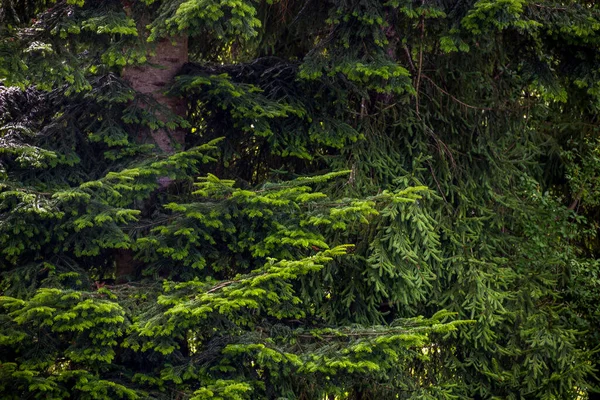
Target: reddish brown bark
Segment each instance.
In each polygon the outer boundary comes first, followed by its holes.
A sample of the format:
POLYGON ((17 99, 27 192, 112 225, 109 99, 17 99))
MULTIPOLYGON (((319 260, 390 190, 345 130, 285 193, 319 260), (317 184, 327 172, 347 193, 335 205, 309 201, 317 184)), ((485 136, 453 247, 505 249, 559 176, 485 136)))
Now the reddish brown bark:
MULTIPOLYGON (((175 114, 181 116, 185 116, 186 108, 185 99, 167 96, 165 91, 179 70, 188 60, 188 39, 184 36, 160 40, 157 44, 154 55, 150 56, 147 63, 143 65, 123 68, 122 76, 131 86, 135 90, 140 93, 149 95, 160 104, 175 114)), ((180 129, 170 132, 165 129, 157 129, 148 132, 158 147, 164 152, 173 153, 176 145, 183 145, 185 141, 185 132, 180 129)), ((163 121, 165 116, 159 116, 163 121)))
POLYGON ((121 249, 117 249, 114 254, 115 268, 115 283, 118 284, 126 283, 135 279, 139 265, 138 261, 134 259, 133 253, 131 250, 121 249))
MULTIPOLYGON (((150 96, 158 103, 174 114, 184 117, 186 110, 186 99, 168 96, 165 93, 176 74, 188 59, 188 40, 186 36, 182 36, 159 40, 153 50, 153 54, 148 56, 147 64, 137 66, 125 67, 122 72, 122 76, 136 92, 150 96)), ((181 129, 169 130, 162 128, 154 130, 148 130, 140 134, 137 139, 144 142, 150 137, 156 144, 160 150, 166 153, 174 153, 178 146, 183 146, 185 142, 185 131, 181 129)), ((123 283, 135 279, 141 266, 140 262, 134 259, 132 250, 116 250, 114 255, 116 283, 123 283)), ((166 176, 158 179, 161 188, 167 187, 172 182, 166 176)), ((165 121, 167 115, 156 115, 160 120, 165 121)))

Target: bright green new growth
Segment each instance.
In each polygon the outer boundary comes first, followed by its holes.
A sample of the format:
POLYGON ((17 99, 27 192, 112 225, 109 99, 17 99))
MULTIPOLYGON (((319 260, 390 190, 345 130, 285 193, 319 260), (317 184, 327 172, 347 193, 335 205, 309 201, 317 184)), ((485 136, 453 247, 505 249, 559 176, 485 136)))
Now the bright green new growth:
POLYGON ((0 0, 0 397, 54 399, 593 399, 598 388, 597 363, 600 287, 597 232, 600 215, 598 126, 600 45, 600 11, 594 2, 577 1, 239 0, 119 0, 79 1, 0 0), (165 69, 155 61, 171 63, 170 48, 186 45, 190 62, 156 92, 142 91, 134 79, 165 69), (152 134, 165 136, 173 151, 161 152, 152 134), (168 102, 164 94, 184 101, 181 111, 168 102))

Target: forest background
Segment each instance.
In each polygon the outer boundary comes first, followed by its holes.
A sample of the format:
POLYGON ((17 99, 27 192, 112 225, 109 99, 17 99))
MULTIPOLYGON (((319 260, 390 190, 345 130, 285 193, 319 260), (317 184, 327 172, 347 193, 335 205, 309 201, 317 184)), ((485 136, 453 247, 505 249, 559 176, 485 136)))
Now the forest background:
POLYGON ((4 399, 587 399, 598 399, 598 345, 600 341, 600 272, 599 267, 600 177, 600 11, 595 1, 511 0, 0 0, 0 396, 4 399))

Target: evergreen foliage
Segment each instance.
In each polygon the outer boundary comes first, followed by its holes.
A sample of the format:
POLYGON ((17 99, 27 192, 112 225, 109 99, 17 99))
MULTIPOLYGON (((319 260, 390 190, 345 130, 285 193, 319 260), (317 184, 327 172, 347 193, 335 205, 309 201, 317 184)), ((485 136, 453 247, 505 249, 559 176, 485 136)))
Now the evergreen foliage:
POLYGON ((592 399, 600 389, 597 355, 600 332, 600 277, 598 229, 600 218, 600 147, 597 115, 600 104, 600 8, 590 1, 476 0, 140 0, 0 0, 0 398, 146 399, 592 399), (183 43, 186 37, 190 60, 161 92, 185 101, 185 115, 153 94, 138 89, 129 77, 165 69, 154 60, 168 59, 165 43, 183 43), (175 151, 162 151, 149 132, 165 134, 175 151), (185 142, 177 142, 177 132, 185 131, 185 142))

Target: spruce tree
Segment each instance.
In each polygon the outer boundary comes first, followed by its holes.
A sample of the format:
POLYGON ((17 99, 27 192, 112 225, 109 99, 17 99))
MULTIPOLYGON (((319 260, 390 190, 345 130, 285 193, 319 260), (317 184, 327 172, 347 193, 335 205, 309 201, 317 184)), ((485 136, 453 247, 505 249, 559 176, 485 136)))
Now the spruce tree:
POLYGON ((57 0, 1 0, 0 15, 0 393, 2 398, 161 399, 578 399, 595 397, 600 293, 598 250, 600 144, 598 139, 600 12, 594 2, 509 0, 329 0, 57 0))

